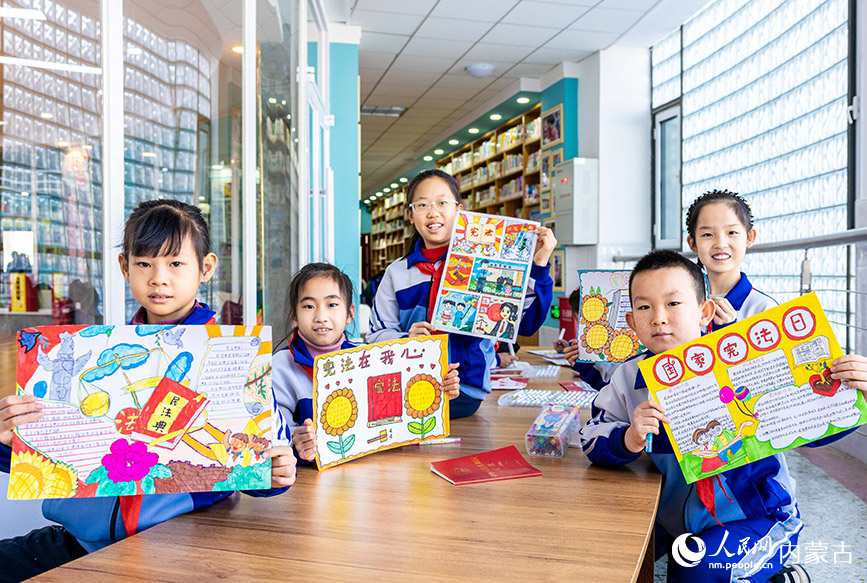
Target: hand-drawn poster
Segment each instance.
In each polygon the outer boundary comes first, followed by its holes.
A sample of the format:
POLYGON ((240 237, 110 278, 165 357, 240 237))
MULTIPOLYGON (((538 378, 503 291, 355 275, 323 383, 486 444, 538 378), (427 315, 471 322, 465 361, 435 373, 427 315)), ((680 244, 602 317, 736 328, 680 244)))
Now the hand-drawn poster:
POLYGON ((629 295, 629 282, 630 270, 589 270, 578 272, 580 300, 579 313, 575 316, 577 324, 578 361, 590 363, 608 362, 619 363, 643 352, 645 348, 626 322, 625 315, 632 310, 629 295))
POLYGON ((49 326, 24 329, 18 333, 17 392, 42 398, 44 417, 15 429, 8 495, 10 499, 62 498, 271 488, 270 461, 262 456, 274 440, 273 395, 271 388, 271 327, 199 326, 49 326))
POLYGON ((439 330, 514 342, 516 337, 540 224, 516 219, 460 211, 457 216, 440 288, 440 293, 432 319, 433 325, 439 330))
POLYGON ((861 392, 829 377, 831 364, 842 352, 815 294, 810 293, 654 357, 642 361, 639 366, 653 399, 662 404, 672 422, 665 429, 688 484, 695 481, 857 426, 867 422, 867 404, 861 392))
POLYGON ((321 470, 377 452, 449 435, 448 395, 440 388, 448 369, 448 343, 446 334, 384 341, 315 357, 313 381, 314 426, 316 430, 316 463, 321 470))

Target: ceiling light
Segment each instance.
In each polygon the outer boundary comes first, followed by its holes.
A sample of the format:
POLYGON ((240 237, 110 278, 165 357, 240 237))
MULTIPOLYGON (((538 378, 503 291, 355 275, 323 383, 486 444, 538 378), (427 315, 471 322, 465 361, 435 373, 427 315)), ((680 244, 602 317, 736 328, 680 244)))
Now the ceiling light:
POLYGON ((162 167, 161 170, 163 172, 168 172, 168 168, 166 167, 162 167))
POLYGON ((488 77, 494 70, 496 68, 495 65, 484 63, 477 63, 469 65, 465 68, 468 74, 476 78, 481 78, 488 77))
POLYGON ((390 106, 370 106, 366 105, 361 107, 360 112, 361 115, 372 116, 399 117, 406 111, 406 107, 390 106))
POLYGON ((154 152, 143 152, 142 155, 143 157, 148 158, 156 158, 156 153, 154 152))
POLYGON ((4 7, 0 9, 0 18, 15 18, 33 20, 46 20, 46 16, 41 10, 35 9, 14 8, 4 7))
POLYGON ((281 102, 284 107, 287 103, 285 99, 281 102))
POLYGON ((503 118, 501 114, 496 114, 496 113, 490 115, 490 119, 494 121, 497 121, 503 118))
POLYGON ((433 160, 433 157, 429 155, 427 155, 423 157, 423 160, 428 162, 433 160))
POLYGON ((277 103, 277 99, 272 97, 273 98, 269 98, 268 101, 271 104, 275 104, 277 103))
POLYGON ((211 166, 212 169, 217 170, 221 170, 225 167, 224 166, 223 164, 215 164, 211 166))
POLYGON ((455 139, 451 139, 447 142, 451 145, 457 145, 460 143, 459 140, 455 139))
POLYGON ((382 196, 382 191, 379 191, 375 193, 375 196, 378 197, 382 196))
POLYGON ((294 140, 295 143, 298 143, 299 141, 298 137, 297 139, 296 137, 294 140))
POLYGON ((390 188, 386 187, 387 188, 383 188, 383 192, 386 193, 390 192, 391 190, 390 188))
POLYGON ((520 104, 525 104, 530 102, 530 99, 527 97, 520 97, 515 101, 520 104))
POLYGON ((22 191, 21 194, 23 196, 29 196, 30 194, 30 192, 28 191, 22 191))
POLYGON ((57 146, 61 148, 65 148, 69 146, 69 142, 64 140, 58 140, 56 143, 57 146))
POLYGON ((404 183, 408 182, 408 179, 406 177, 402 177, 398 180, 402 183, 404 183))
POLYGON ((435 155, 440 155, 444 154, 444 150, 442 149, 438 149, 434 150, 434 152, 435 155))
POLYGON ((481 131, 478 128, 472 127, 468 129, 468 133, 473 134, 477 134, 481 131))
POLYGON ((390 187, 394 189, 399 187, 399 184, 397 183, 392 183, 391 182, 390 187))
POLYGON ((54 118, 54 115, 52 113, 48 112, 43 112, 39 114, 41 118, 46 119, 50 119, 54 118))
POLYGON ((286 116, 287 120, 291 120, 292 117, 291 114, 287 114, 286 116))
POLYGON ((238 54, 242 54, 243 52, 243 47, 241 46, 236 46, 232 48, 232 51, 238 54))

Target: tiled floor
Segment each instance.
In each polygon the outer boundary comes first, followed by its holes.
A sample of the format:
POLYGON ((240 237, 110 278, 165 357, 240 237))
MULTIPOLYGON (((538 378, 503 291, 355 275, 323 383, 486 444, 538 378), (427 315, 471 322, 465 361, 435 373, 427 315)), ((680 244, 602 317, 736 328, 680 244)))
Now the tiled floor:
MULTIPOLYGON (((867 465, 830 447, 816 449, 801 448, 786 454, 790 472, 796 481, 798 503, 805 526, 799 538, 799 560, 795 560, 806 567, 814 583, 834 582, 867 583, 867 465)), ((666 558, 656 562, 655 581, 663 583, 666 579, 666 558)))

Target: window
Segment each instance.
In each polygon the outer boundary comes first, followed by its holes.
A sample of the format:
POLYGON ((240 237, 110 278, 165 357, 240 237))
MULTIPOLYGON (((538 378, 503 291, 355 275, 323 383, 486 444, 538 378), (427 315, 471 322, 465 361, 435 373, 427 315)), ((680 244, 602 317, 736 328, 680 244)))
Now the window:
POLYGON ((654 117, 654 177, 655 191, 654 208, 654 239, 656 248, 680 248, 682 244, 681 199, 681 131, 680 106, 674 106, 657 113, 654 117))
MULTIPOLYGON (((849 13, 848 0, 717 0, 652 48, 652 101, 655 112, 680 98, 682 145, 682 215, 694 199, 707 190, 727 188, 745 195, 753 210, 759 242, 779 242, 847 230, 848 212, 848 153, 847 120, 849 57, 849 13)), ((744 267, 755 286, 782 302, 799 295, 802 250, 788 252, 747 254, 744 267)), ((847 287, 847 258, 839 246, 810 251, 814 289, 842 291, 847 287)), ((830 320, 844 323, 851 315, 846 305, 846 293, 819 293, 830 320)), ((842 327, 837 327, 838 338, 847 338, 842 327)))

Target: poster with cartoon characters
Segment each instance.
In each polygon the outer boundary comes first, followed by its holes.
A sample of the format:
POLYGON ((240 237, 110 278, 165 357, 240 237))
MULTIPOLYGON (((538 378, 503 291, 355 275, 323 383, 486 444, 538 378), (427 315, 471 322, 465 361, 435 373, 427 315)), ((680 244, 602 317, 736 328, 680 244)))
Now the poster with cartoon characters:
POLYGON ((390 340, 317 356, 314 362, 313 421, 316 432, 316 462, 320 471, 373 453, 449 435, 448 397, 441 389, 443 379, 448 372, 448 340, 446 334, 390 340))
POLYGON ((688 483, 839 433, 867 422, 867 403, 860 392, 830 377, 830 365, 842 352, 815 293, 810 293, 661 354, 644 360, 639 365, 652 398, 663 405, 671 421, 664 428, 688 483))
POLYGON ((619 363, 645 351, 637 336, 626 323, 625 315, 632 310, 629 295, 630 270, 578 270, 580 301, 579 310, 576 316, 576 341, 578 345, 578 361, 589 363, 619 363))
POLYGON ((538 223, 503 217, 460 211, 456 219, 440 287, 440 292, 432 318, 433 325, 439 330, 489 338, 513 343, 516 338, 539 228, 538 223))
POLYGON ((18 333, 17 394, 34 395, 42 400, 44 417, 14 430, 8 498, 13 499, 65 498, 271 488, 271 462, 262 455, 274 440, 273 393, 271 389, 271 328, 264 326, 49 326, 24 329, 18 333))

